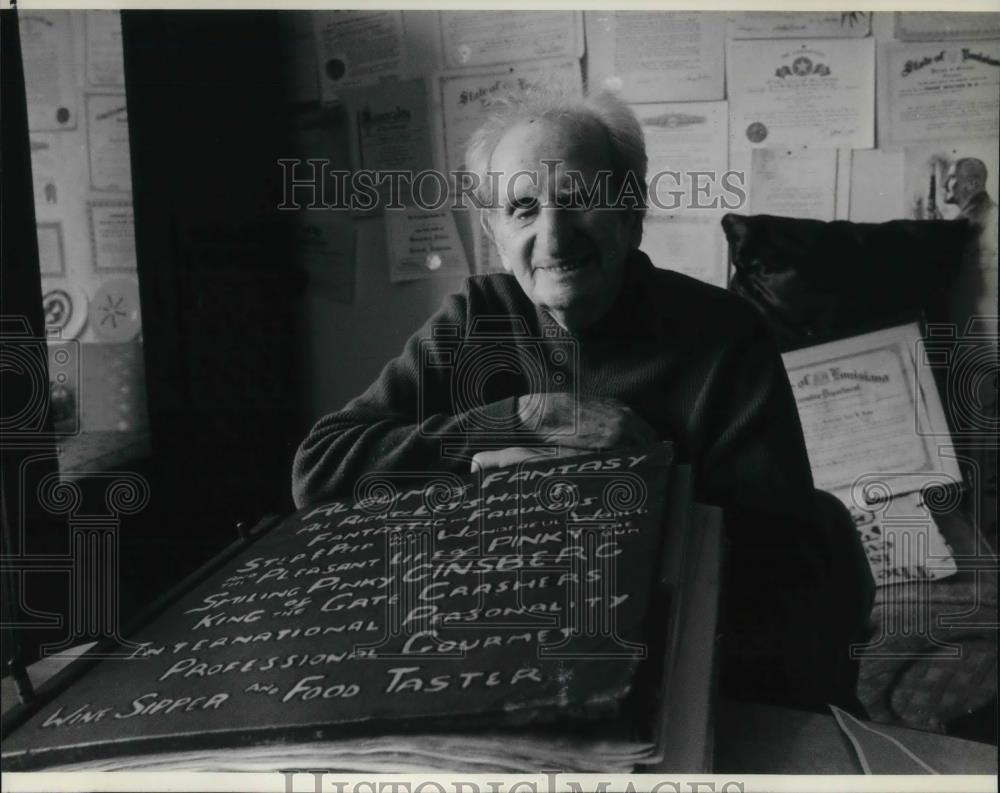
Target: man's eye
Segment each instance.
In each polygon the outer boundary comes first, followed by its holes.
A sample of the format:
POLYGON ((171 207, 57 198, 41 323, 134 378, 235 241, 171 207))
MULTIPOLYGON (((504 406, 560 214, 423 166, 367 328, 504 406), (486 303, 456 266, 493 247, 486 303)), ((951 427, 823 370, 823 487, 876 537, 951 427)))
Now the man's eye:
POLYGON ((584 207, 584 201, 582 195, 579 191, 574 191, 561 194, 557 196, 557 205, 562 208, 575 209, 579 209, 584 207))
POLYGON ((508 214, 518 217, 523 217, 533 212, 537 209, 538 203, 537 199, 533 198, 522 198, 514 201, 508 205, 508 214))

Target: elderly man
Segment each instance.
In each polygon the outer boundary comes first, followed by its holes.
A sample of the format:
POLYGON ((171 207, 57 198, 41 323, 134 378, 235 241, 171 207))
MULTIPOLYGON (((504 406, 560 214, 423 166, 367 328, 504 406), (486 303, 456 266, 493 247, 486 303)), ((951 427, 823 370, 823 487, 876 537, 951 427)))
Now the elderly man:
MULTIPOLYGON (((655 266, 640 249, 645 195, 646 158, 641 128, 628 107, 609 94, 583 101, 528 95, 503 103, 469 142, 467 163, 479 179, 485 229, 495 244, 507 273, 469 278, 464 293, 452 295, 365 392, 341 410, 321 418, 300 447, 294 465, 293 490, 299 506, 349 494, 358 475, 368 470, 464 470, 509 464, 530 455, 536 446, 554 444, 565 452, 636 447, 660 440, 673 440, 680 458, 693 464, 698 499, 724 506, 733 551, 726 626, 732 658, 723 676, 730 694, 819 706, 830 701, 853 704, 847 642, 859 638, 868 582, 866 568, 835 562, 846 553, 832 544, 816 516, 816 499, 797 412, 780 357, 764 324, 738 296, 655 266), (508 333, 511 351, 508 360, 482 361, 469 388, 456 387, 454 368, 427 365, 457 345, 472 344, 488 325, 491 340, 508 333), (576 372, 537 372, 538 345, 560 343, 575 346, 576 372), (552 383, 573 383, 573 392, 552 383)), ((669 265, 670 251, 656 252, 669 265)))

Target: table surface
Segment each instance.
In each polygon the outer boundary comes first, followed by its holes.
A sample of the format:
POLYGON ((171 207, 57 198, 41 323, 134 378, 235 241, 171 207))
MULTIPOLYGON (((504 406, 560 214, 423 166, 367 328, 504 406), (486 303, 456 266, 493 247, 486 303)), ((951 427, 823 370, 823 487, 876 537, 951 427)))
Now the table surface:
MULTIPOLYGON (((716 710, 713 772, 717 774, 862 774, 863 770, 849 739, 840 728, 833 715, 795 710, 756 703, 721 701, 716 710)), ((942 735, 865 722, 869 726, 901 743, 937 772, 945 774, 996 774, 998 766, 998 747, 942 735)), ((92 645, 82 645, 65 654, 37 662, 28 669, 34 686, 39 686, 92 645)), ((4 713, 18 701, 12 678, 6 677, 1 680, 0 702, 4 713)), ((918 770, 911 765, 895 769, 900 773, 914 773, 918 770)))

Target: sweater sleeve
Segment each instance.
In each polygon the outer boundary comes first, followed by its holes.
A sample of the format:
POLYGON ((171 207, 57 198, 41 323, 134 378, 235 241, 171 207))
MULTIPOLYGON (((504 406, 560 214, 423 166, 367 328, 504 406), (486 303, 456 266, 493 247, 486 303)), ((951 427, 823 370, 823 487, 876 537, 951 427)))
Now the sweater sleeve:
POLYGON ((436 314, 407 341, 401 354, 389 362, 368 389, 340 410, 322 417, 313 427, 294 455, 291 492, 298 508, 337 498, 349 497, 359 476, 372 471, 415 472, 439 471, 468 472, 472 455, 486 447, 477 433, 465 430, 517 420, 516 396, 480 405, 459 413, 454 410, 447 361, 468 328, 469 298, 467 293, 450 295, 436 314), (441 365, 427 365, 432 361, 445 362, 441 365), (447 457, 442 451, 447 444, 447 457))
POLYGON ((748 314, 747 327, 734 336, 719 359, 712 378, 716 384, 710 407, 713 439, 704 457, 701 481, 707 484, 707 501, 768 512, 802 516, 811 514, 814 496, 811 471, 797 408, 782 360, 769 330, 757 317, 748 314))

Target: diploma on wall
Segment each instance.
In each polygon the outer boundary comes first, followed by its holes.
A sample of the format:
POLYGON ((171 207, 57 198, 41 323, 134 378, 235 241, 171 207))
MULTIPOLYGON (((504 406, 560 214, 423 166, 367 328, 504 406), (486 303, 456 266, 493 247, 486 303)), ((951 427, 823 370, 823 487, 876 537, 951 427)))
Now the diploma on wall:
POLYGON ((125 83, 124 74, 121 17, 119 11, 88 10, 85 17, 85 43, 86 77, 88 84, 95 87, 114 86, 123 87, 125 83))
POLYGON ((921 365, 923 349, 919 327, 915 323, 786 353, 782 355, 798 408, 816 487, 831 492, 852 508, 867 508, 873 503, 935 485, 958 485, 962 480, 955 458, 941 451, 941 439, 951 437, 931 369, 921 365))
POLYGON ((136 247, 134 233, 134 214, 131 200, 96 200, 88 202, 88 208, 94 269, 100 271, 136 270, 136 247))
POLYGON ((644 223, 642 249, 648 255, 655 266, 680 273, 713 285, 724 288, 727 283, 728 268, 727 247, 717 213, 691 213, 676 215, 648 215, 644 223))
POLYGON ((77 99, 71 14, 66 11, 26 11, 16 19, 20 35, 28 116, 29 131, 51 131, 77 128, 77 99))
POLYGON ((86 95, 87 129, 90 178, 90 188, 95 191, 109 191, 130 192, 132 188, 131 177, 128 120, 125 94, 106 95, 102 94, 86 95))
POLYGON ((785 12, 761 11, 757 12, 736 12, 729 15, 727 34, 732 39, 766 39, 789 38, 863 38, 871 33, 872 12, 785 12))
POLYGON ((879 66, 880 148, 912 143, 969 138, 995 138, 1000 127, 1000 42, 996 41, 949 43, 909 43, 887 42, 879 50, 879 66))
POLYGON ((721 207, 712 202, 720 202, 720 180, 728 165, 728 111, 726 102, 705 102, 638 104, 632 106, 644 133, 648 159, 647 176, 650 192, 649 213, 681 213, 692 210, 721 209, 735 209, 733 196, 729 196, 730 205, 721 207), (702 185, 710 185, 710 190, 694 194, 702 185))
POLYGON ((402 72, 405 50, 402 11, 354 11, 313 12, 313 21, 321 99, 325 101, 337 101, 341 90, 377 83, 382 77, 397 76, 402 72))
POLYGON ((568 57, 579 58, 583 56, 583 30, 581 13, 576 11, 440 11, 439 15, 442 49, 446 68, 450 69, 516 63, 550 57, 564 58, 568 57))
POLYGON ((579 61, 574 59, 565 61, 540 61, 516 66, 500 67, 468 73, 448 73, 437 76, 437 96, 443 127, 443 160, 449 173, 464 168, 465 147, 469 137, 488 117, 490 103, 506 91, 526 89, 534 85, 576 96, 582 96, 582 80, 579 61))
POLYGON ((605 88, 619 92, 626 101, 640 103, 646 102, 716 100, 724 99, 724 51, 726 13, 718 12, 653 10, 649 11, 588 11, 585 15, 587 34, 588 82, 591 92, 605 88))
POLYGON ((794 149, 754 149, 752 153, 750 205, 750 213, 806 218, 830 221, 835 220, 835 208, 838 154, 836 149, 819 149, 798 148, 794 149))
POLYGON ((731 141, 734 148, 794 146, 872 148, 874 144, 874 40, 867 38, 758 41, 730 41, 727 61, 731 141))
POLYGON ((954 12, 936 12, 896 12, 894 30, 896 39, 907 41, 930 41, 988 39, 1000 38, 1000 13, 954 12))

